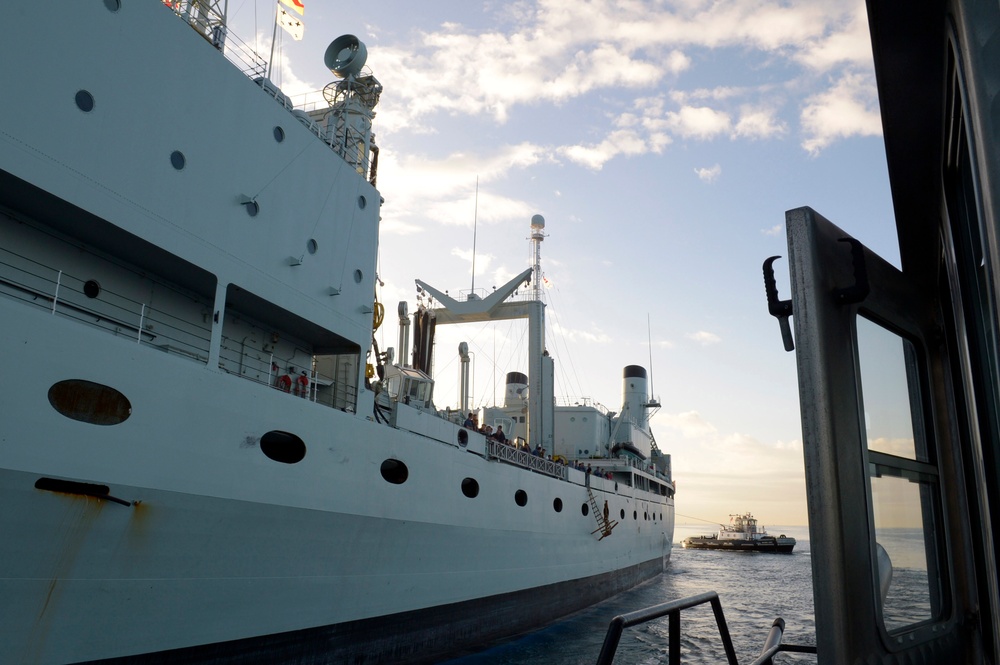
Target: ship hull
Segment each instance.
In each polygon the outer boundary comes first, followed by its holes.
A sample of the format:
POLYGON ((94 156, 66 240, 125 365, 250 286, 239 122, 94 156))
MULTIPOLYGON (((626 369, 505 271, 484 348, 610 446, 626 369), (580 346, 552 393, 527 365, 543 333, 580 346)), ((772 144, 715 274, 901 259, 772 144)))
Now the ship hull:
POLYGON ((293 662, 302 665, 316 665, 328 663, 431 663, 486 645, 515 633, 527 632, 550 622, 552 618, 585 607, 658 575, 662 570, 662 561, 658 559, 628 568, 571 582, 558 583, 497 596, 375 618, 195 647, 89 662, 107 665, 143 665, 187 663, 270 663, 293 662))
POLYGON ((795 540, 790 538, 764 538, 756 540, 707 538, 691 537, 682 541, 682 546, 687 549, 698 549, 741 552, 791 553, 795 545, 795 540))
POLYGON ((314 649, 316 662, 344 662, 322 656, 334 644, 334 653, 366 654, 361 663, 422 661, 426 652, 461 651, 500 636, 523 632, 633 586, 664 570, 673 529, 673 501, 592 477, 592 493, 615 513, 640 516, 618 525, 611 536, 598 541, 582 472, 566 480, 529 472, 459 446, 435 442, 226 375, 22 303, 0 299, 8 342, 20 350, 6 365, 22 381, 2 387, 4 416, 0 460, 0 504, 13 508, 0 515, 4 544, 0 551, 0 649, 16 662, 72 663, 184 649, 184 662, 237 662, 258 652, 269 663, 287 650, 314 649), (111 385, 131 399, 132 413, 125 422, 108 428, 79 422, 58 414, 46 398, 51 385, 72 377, 111 385), (308 444, 306 460, 296 464, 278 464, 260 451, 260 433, 275 429, 295 432, 308 444), (387 458, 406 461, 411 476, 402 486, 387 482, 378 471, 387 458), (76 492, 65 480, 100 487, 122 503, 76 492), (440 639, 452 616, 466 616, 471 620, 446 640, 440 639), (462 495, 464 478, 476 478, 481 489, 475 500, 462 495), (514 502, 517 489, 528 495, 525 507, 514 502))

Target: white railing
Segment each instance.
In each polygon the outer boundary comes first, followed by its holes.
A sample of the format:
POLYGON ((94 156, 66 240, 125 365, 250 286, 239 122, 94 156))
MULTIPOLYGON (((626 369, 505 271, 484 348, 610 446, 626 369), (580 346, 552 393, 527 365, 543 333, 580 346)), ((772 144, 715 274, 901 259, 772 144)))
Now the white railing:
POLYGON ((568 479, 567 467, 554 461, 536 456, 525 450, 516 448, 510 445, 487 439, 487 453, 490 458, 496 459, 565 480, 568 479))
MULTIPOLYGON (((187 312, 170 313, 111 290, 93 280, 88 281, 52 266, 46 265, 6 250, 0 249, 0 294, 46 309, 55 315, 71 318, 119 336, 130 337, 140 344, 148 344, 163 350, 207 363, 211 332, 201 315, 202 306, 190 304, 187 312)), ((191 294, 184 294, 183 302, 190 302, 191 294)), ((156 288, 170 288, 158 282, 156 288)))

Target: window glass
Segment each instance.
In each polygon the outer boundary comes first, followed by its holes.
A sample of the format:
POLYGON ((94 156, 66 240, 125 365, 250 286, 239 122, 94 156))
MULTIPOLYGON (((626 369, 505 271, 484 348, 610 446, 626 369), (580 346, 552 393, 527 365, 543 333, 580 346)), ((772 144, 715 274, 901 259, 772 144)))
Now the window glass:
POLYGON ((885 629, 891 633, 937 618, 941 613, 938 541, 940 528, 935 515, 939 490, 937 468, 930 463, 921 407, 915 347, 911 342, 868 320, 858 317, 856 323, 865 433, 868 451, 872 526, 876 559, 876 586, 885 629))
POLYGON ((930 514, 925 509, 932 489, 929 483, 922 483, 902 477, 872 475, 871 482, 876 541, 885 551, 891 563, 892 576, 882 598, 883 622, 889 631, 934 618, 936 613, 931 602, 931 588, 928 560, 928 548, 933 546, 933 524, 924 520, 930 514))
POLYGON ((912 357, 912 345, 906 340, 867 319, 857 317, 858 352, 860 364, 866 436, 868 449, 915 460, 914 430, 910 406, 910 394, 907 380, 906 361, 907 351, 912 357))

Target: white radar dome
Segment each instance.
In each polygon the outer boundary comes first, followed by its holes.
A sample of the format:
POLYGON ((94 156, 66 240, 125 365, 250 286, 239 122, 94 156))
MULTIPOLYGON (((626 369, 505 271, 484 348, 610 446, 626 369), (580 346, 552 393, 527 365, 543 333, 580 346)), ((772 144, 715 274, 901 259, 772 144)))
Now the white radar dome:
POLYGON ((357 76, 366 63, 367 55, 367 50, 364 44, 354 35, 346 34, 335 39, 327 48, 324 57, 324 64, 334 75, 344 79, 352 75, 357 76))

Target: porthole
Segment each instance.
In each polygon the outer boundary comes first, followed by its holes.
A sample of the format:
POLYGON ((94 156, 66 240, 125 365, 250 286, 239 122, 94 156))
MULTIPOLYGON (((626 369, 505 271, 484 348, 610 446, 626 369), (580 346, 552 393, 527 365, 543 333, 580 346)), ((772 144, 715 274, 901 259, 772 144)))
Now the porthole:
POLYGON ((95 280, 89 280, 84 283, 83 288, 84 293, 87 297, 92 299, 97 298, 101 291, 100 284, 95 280))
POLYGON ((57 382, 49 388, 47 396, 52 407, 62 415, 71 419, 86 423, 105 426, 116 425, 125 421, 131 414, 131 405, 128 399, 119 391, 109 386, 84 380, 73 379, 57 382))
POLYGON ((75 102, 79 109, 84 112, 87 113, 91 112, 95 106, 95 101, 93 96, 88 90, 79 90, 75 96, 75 102))
POLYGON ((250 217, 256 217, 260 210, 259 204, 255 201, 251 200, 244 203, 245 208, 247 213, 250 217))
POLYGON ((587 516, 589 513, 589 506, 585 503, 581 505, 581 511, 583 516, 587 516))
POLYGON ((527 493, 523 490, 520 489, 515 492, 514 498, 517 505, 522 507, 526 505, 528 498, 527 493))
POLYGON ((467 477, 462 480, 461 488, 464 495, 469 498, 474 498, 478 496, 479 492, 479 484, 474 478, 467 477))
POLYGON ((121 5, 120 0, 104 0, 104 4, 108 10, 114 13, 119 11, 121 9, 121 5))
POLYGON ((275 141, 279 143, 283 141, 285 137, 285 133, 282 127, 278 126, 273 127, 273 134, 275 141))
POLYGON ((292 433, 281 431, 269 431, 261 437, 260 444, 261 452, 270 459, 281 463, 290 464, 298 463, 305 457, 306 451, 305 445, 301 438, 292 433))
POLYGON ((314 239, 309 239, 306 244, 306 248, 309 254, 315 254, 318 249, 318 242, 314 239))
POLYGON ((468 443, 469 437, 468 431, 465 429, 459 429, 457 437, 458 443, 461 447, 465 447, 468 443))
POLYGON ((563 504, 561 498, 556 497, 553 502, 553 507, 556 512, 562 512, 563 504))
POLYGON ((358 205, 359 209, 365 209, 367 202, 365 196, 361 195, 358 198, 358 205))
POLYGON ((623 521, 625 518, 625 513, 624 509, 621 509, 620 512, 620 517, 623 521))
POLYGON ((357 283, 361 283, 363 279, 363 274, 361 270, 357 268, 354 272, 354 281, 357 283))
POLYGON ((408 478, 408 468, 402 461, 390 458, 385 460, 381 465, 380 470, 382 476, 387 482, 398 485, 404 483, 408 478))
POLYGON ((633 519, 637 521, 637 511, 633 511, 633 519))
POLYGON ((649 516, 647 512, 644 512, 644 520, 647 521, 649 520, 649 516))
POLYGON ((177 170, 181 170, 185 167, 186 163, 186 159, 183 153, 176 150, 171 153, 170 158, 171 165, 177 170))

